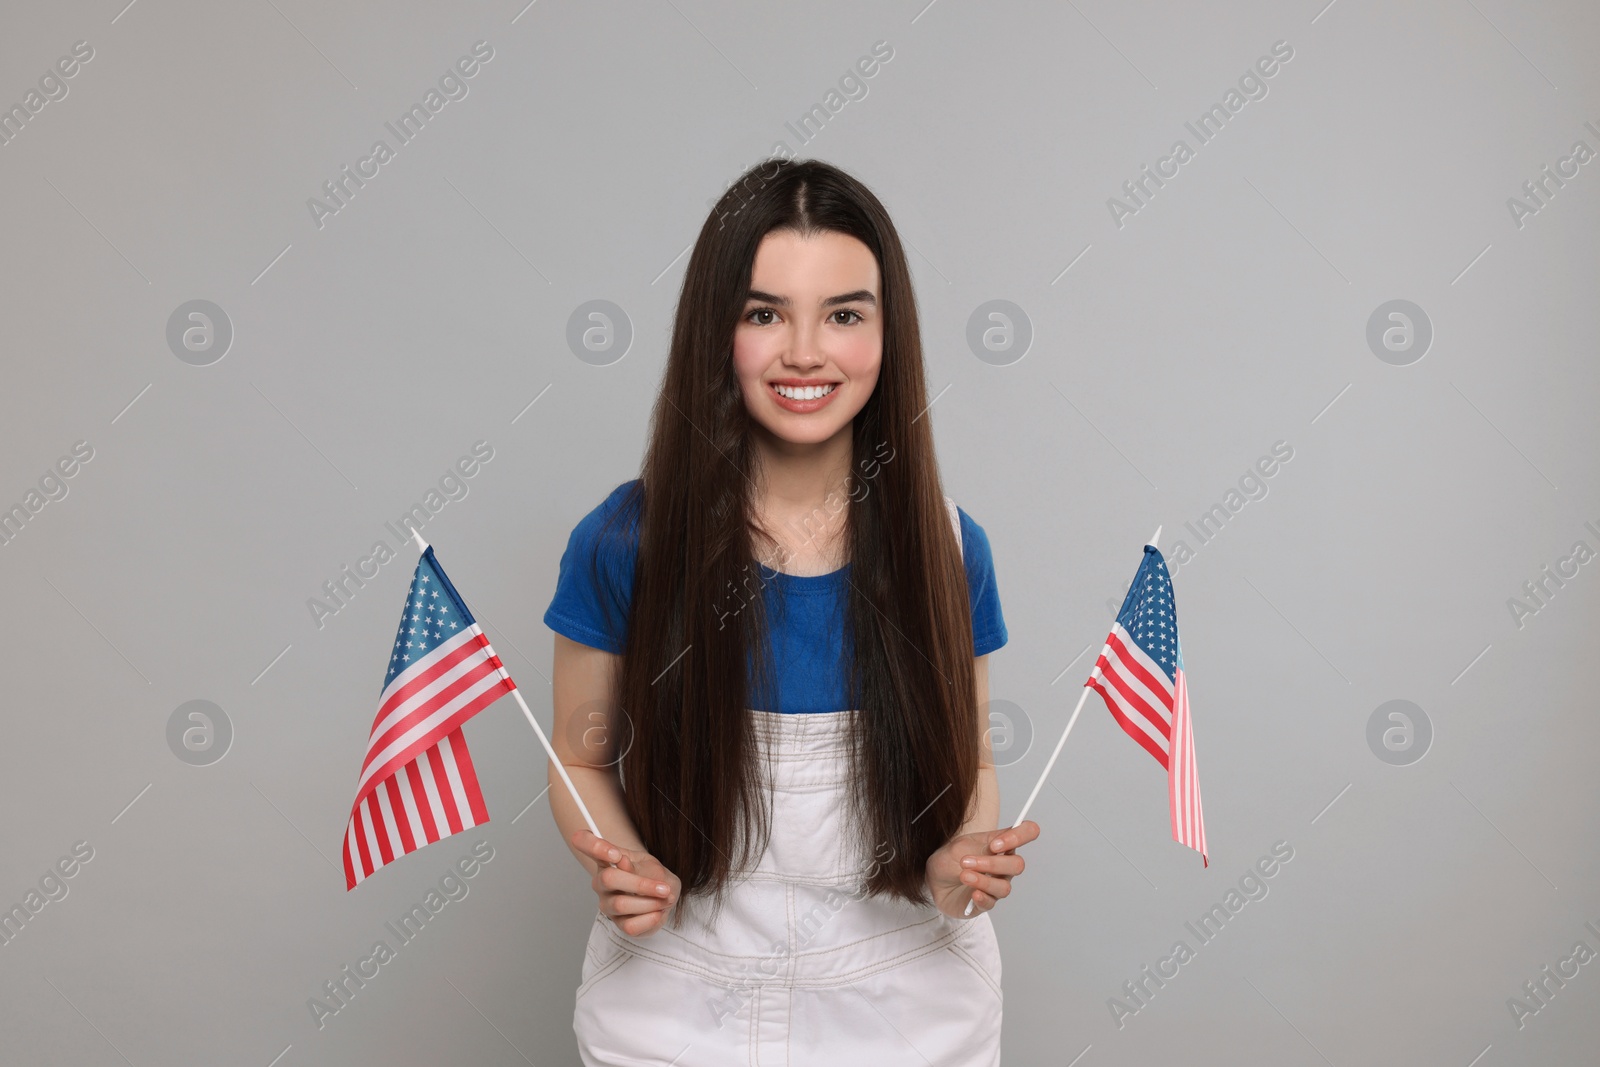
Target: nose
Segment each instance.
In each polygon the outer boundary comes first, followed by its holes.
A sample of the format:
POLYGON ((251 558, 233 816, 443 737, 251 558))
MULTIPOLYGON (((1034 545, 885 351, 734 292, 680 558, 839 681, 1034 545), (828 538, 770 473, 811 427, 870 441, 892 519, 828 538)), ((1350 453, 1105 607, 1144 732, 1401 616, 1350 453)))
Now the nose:
POLYGON ((824 365, 827 361, 827 356, 819 344, 819 328, 811 324, 802 323, 797 327, 793 337, 793 342, 785 353, 784 363, 799 370, 808 370, 824 365))

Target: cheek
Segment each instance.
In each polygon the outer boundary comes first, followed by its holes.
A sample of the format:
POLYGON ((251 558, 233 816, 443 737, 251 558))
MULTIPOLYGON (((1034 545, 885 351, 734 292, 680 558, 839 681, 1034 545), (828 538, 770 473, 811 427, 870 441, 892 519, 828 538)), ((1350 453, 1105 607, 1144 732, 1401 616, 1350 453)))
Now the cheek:
POLYGON ((770 346, 760 336, 743 331, 736 331, 733 343, 732 357, 735 374, 746 394, 757 392, 762 376, 772 359, 771 355, 767 350, 770 346))
POLYGON ((762 371, 766 364, 749 345, 736 338, 734 343, 732 357, 733 369, 742 394, 748 404, 758 395, 762 371))
POLYGON ((876 336, 864 336, 851 340, 835 353, 835 361, 843 373, 855 383, 870 386, 876 381, 881 363, 882 338, 876 336))

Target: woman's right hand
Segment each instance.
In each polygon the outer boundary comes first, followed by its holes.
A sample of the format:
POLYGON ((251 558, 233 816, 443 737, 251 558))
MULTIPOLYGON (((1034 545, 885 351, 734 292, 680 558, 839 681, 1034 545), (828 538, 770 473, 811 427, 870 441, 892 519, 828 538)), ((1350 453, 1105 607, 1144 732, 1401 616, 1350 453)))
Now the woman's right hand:
POLYGON ((583 854, 600 864, 591 882, 597 894, 600 913, 611 919, 623 932, 632 936, 647 936, 661 927, 680 897, 681 881, 646 851, 623 848, 595 835, 587 829, 579 829, 573 833, 572 843, 583 854))

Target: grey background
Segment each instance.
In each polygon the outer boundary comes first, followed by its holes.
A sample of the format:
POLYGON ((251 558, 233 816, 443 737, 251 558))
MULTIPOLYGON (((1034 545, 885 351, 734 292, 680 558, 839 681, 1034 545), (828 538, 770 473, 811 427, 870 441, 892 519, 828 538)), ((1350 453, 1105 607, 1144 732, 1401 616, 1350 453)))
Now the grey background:
POLYGON ((405 858, 349 894, 335 864, 411 554, 389 565, 319 628, 306 604, 480 439, 495 456, 424 529, 536 710, 548 723, 551 635, 541 622, 569 529, 614 486, 635 475, 687 251, 713 197, 776 144, 844 166, 881 195, 913 251, 945 487, 990 534, 1011 643, 993 657, 992 695, 1024 709, 1036 740, 1001 776, 1008 819, 1042 767, 1152 529, 1167 549, 1280 439, 1295 455, 1175 576, 1212 864, 1169 839, 1161 770, 1090 703, 1034 812, 1045 831, 996 923, 1005 959, 1007 1063, 1572 1064, 1596 1059, 1600 962, 1591 962, 1519 1029, 1506 1001, 1600 926, 1592 676, 1600 563, 1589 562, 1519 628, 1506 602, 1600 526, 1595 407, 1600 163, 1590 163, 1520 228, 1506 202, 1600 123, 1600 12, 1585 2, 966 4, 496 3, 6 3, 0 100, 8 108, 81 39, 95 55, 0 153, 5 383, 0 409, 0 505, 10 508, 80 439, 95 455, 1 552, 7 737, 0 749, 0 904, 16 904, 77 840, 95 855, 0 953, 0 1060, 94 1064, 574 1063, 571 1004, 594 897, 549 820, 541 752, 513 702, 501 701, 466 728, 493 822, 405 858), (496 850, 469 888, 320 1030, 306 1005, 480 839, 496 850), (305 204, 480 39, 495 49, 468 88, 319 230, 305 204), (1120 229, 1106 205, 1281 39, 1295 56, 1120 229), (166 345, 168 317, 196 298, 222 307, 235 336, 221 361, 194 367, 166 345), (1423 308, 1435 337, 1421 360, 1395 367, 1367 347, 1368 317, 1396 298, 1423 308), (1396 767, 1368 748, 1368 718, 1388 700, 1413 701, 1433 728, 1425 759, 1396 767), (188 700, 214 701, 234 730, 223 759, 196 767, 168 748, 168 718, 188 700), (1006 366, 976 356, 965 340, 972 315, 988 300, 1011 300, 1028 318, 1032 347, 1006 366), (567 347, 568 317, 601 298, 629 316, 631 350, 600 367, 567 347), (1185 930, 1280 840, 1295 854, 1209 945, 1185 930), (895 54, 808 142, 789 130, 881 39, 895 54), (1119 1029, 1107 1001, 1182 938, 1196 956, 1119 1029))

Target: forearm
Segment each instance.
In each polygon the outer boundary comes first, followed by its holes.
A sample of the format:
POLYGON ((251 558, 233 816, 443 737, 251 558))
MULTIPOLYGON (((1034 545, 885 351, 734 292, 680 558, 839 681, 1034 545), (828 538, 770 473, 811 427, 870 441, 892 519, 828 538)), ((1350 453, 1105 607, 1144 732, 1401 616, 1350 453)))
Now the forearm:
MULTIPOLYGON (((598 827, 603 838, 620 848, 643 849, 643 845, 625 808, 621 784, 615 769, 568 764, 566 770, 598 827)), ((572 836, 578 829, 588 829, 582 813, 562 782, 554 764, 547 761, 550 806, 553 818, 569 850, 592 876, 600 865, 593 858, 581 853, 573 846, 572 836)))
POLYGON ((964 834, 980 831, 999 829, 999 812, 1000 806, 996 771, 992 765, 982 765, 979 770, 975 793, 975 804, 960 832, 964 834))
MULTIPOLYGON (((998 829, 999 803, 997 778, 994 766, 985 763, 980 765, 973 795, 973 801, 966 820, 957 834, 952 837, 952 841, 965 835, 998 829)), ((942 849, 929 858, 924 886, 931 888, 932 863, 946 850, 942 849)))

